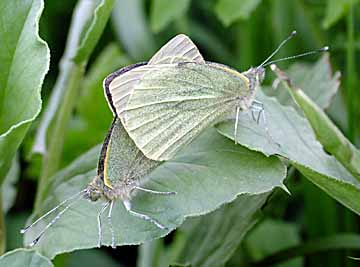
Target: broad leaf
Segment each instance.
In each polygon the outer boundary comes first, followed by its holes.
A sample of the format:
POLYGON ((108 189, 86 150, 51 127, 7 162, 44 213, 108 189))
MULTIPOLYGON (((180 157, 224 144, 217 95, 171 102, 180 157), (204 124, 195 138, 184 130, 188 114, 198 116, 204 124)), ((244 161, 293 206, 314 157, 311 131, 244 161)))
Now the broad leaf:
POLYGON ((53 267, 53 265, 50 260, 45 257, 41 255, 37 252, 32 250, 22 249, 17 249, 9 252, 5 254, 0 257, 0 267, 53 267))
POLYGON ((1 23, 0 32, 0 38, 1 42, 0 49, 0 143, 0 184, 1 184, 10 167, 11 162, 31 123, 37 116, 41 109, 41 97, 40 93, 42 84, 49 67, 49 62, 50 58, 48 46, 38 35, 39 21, 43 8, 43 0, 35 0, 33 1, 0 1, 0 19, 1 23))
MULTIPOLYGON (((283 164, 275 157, 268 157, 235 145, 232 141, 219 135, 213 128, 208 130, 174 159, 163 163, 148 176, 149 180, 144 186, 155 189, 177 191, 176 196, 155 196, 144 193, 136 195, 133 201, 134 209, 153 216, 168 227, 168 230, 161 230, 152 224, 132 216, 126 211, 120 202, 116 202, 113 213, 113 220, 116 236, 116 245, 136 244, 162 237, 181 224, 186 217, 196 216, 208 213, 216 209, 221 205, 232 201, 241 194, 254 195, 270 192, 275 187, 284 187, 282 182, 286 174, 286 170, 283 164)), ((97 243, 97 222, 96 217, 103 203, 92 203, 82 199, 69 209, 68 213, 59 220, 38 243, 37 248, 43 253, 51 258, 60 253, 77 249, 95 247, 97 243)), ((42 203, 42 213, 53 207, 63 199, 83 189, 86 185, 95 175, 95 170, 88 171, 91 163, 94 169, 97 161, 89 162, 88 158, 93 158, 98 153, 94 150, 57 175, 49 186, 42 203), (86 161, 86 167, 81 166, 86 161)), ((50 218, 41 223, 26 235, 25 244, 30 243, 39 231, 50 218)), ((110 236, 107 221, 104 221, 104 243, 110 245, 110 236)))
POLYGON ((169 23, 178 18, 184 15, 189 7, 190 0, 179 0, 175 1, 161 0, 152 0, 151 13, 150 15, 151 27, 154 32, 157 33, 163 30, 169 23))
MULTIPOLYGON (((265 132, 265 125, 258 125, 244 113, 240 118, 238 133, 236 138, 237 142, 253 150, 262 152, 267 155, 279 155, 287 159, 301 172, 311 181, 340 202, 360 215, 360 183, 333 157, 324 152, 323 148, 317 140, 313 131, 307 120, 297 113, 293 107, 287 107, 280 105, 278 101, 274 98, 265 96, 260 90, 257 97, 264 105, 267 118, 268 132, 265 132)), ((221 123, 217 127, 220 133, 234 140, 234 120, 221 123)))
POLYGON ((215 10, 216 14, 224 25, 228 26, 238 19, 248 19, 251 15, 251 14, 261 2, 261 0, 245 0, 241 1, 235 0, 218 0, 217 5, 216 3, 215 10))
POLYGON ((337 160, 342 163, 353 176, 360 181, 360 151, 354 147, 354 146, 335 125, 321 108, 306 95, 302 89, 298 85, 288 78, 286 74, 276 67, 274 69, 279 78, 283 80, 283 83, 290 93, 296 102, 302 109, 311 125, 318 139, 327 151, 336 157, 337 160))
MULTIPOLYGON (((333 75, 329 59, 329 54, 325 54, 316 63, 312 65, 297 63, 291 65, 287 71, 288 75, 296 85, 306 90, 305 93, 323 109, 325 109, 329 107, 340 85, 340 72, 336 72, 333 75)), ((281 104, 286 105, 290 104, 295 105, 289 93, 285 88, 281 82, 274 93, 277 96, 281 104)))

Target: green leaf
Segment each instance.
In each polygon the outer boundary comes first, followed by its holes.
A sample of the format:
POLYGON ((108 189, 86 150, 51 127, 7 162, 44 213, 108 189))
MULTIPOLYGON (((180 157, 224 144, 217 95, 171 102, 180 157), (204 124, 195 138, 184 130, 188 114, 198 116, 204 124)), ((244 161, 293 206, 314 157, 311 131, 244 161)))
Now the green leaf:
POLYGON ((0 184, 4 180, 16 151, 20 145, 31 123, 37 116, 41 109, 41 97, 40 93, 42 84, 49 67, 50 56, 48 46, 38 35, 39 21, 43 8, 43 0, 36 0, 32 1, 0 1, 0 19, 1 23, 0 32, 0 38, 1 42, 0 51, 0 145, 0 184))
POLYGON ((46 258, 35 251, 24 249, 17 249, 9 252, 0 257, 0 267, 52 267, 54 266, 49 259, 46 258))
POLYGON ((169 24, 173 21, 182 16, 186 13, 188 9, 190 4, 190 0, 180 0, 176 1, 160 0, 152 0, 151 10, 150 17, 151 29, 156 33, 162 31, 169 24))
MULTIPOLYGON (((260 153, 253 152, 236 145, 231 141, 221 136, 214 129, 210 129, 201 136, 174 159, 163 163, 148 176, 149 181, 143 186, 157 190, 165 189, 178 192, 175 196, 156 196, 148 194, 139 194, 135 196, 132 202, 135 209, 154 216, 160 221, 167 226, 169 230, 162 230, 150 223, 130 215, 119 202, 115 203, 113 214, 113 222, 117 245, 138 244, 164 236, 171 230, 181 225, 185 218, 205 214, 219 208, 222 204, 232 202, 239 194, 254 195, 270 192, 275 187, 284 187, 282 182, 286 174, 286 170, 283 164, 275 157, 266 157, 260 153)), ((91 203, 83 199, 69 209, 68 213, 59 220, 38 243, 37 248, 45 255, 51 258, 60 253, 77 249, 95 247, 97 243, 97 222, 96 217, 103 203, 91 203)), ((88 171, 88 167, 95 168, 96 163, 94 158, 97 153, 96 148, 52 179, 45 197, 42 201, 41 212, 43 213, 56 205, 63 199, 85 188, 86 184, 95 177, 95 170, 88 171), (81 165, 86 162, 86 169, 81 165), (91 163, 88 158, 94 159, 91 163)), ((48 218, 34 228, 25 235, 25 244, 30 243, 39 231, 52 218, 48 218)), ((108 225, 104 220, 104 244, 110 245, 111 241, 108 225)))
POLYGON ((344 17, 352 5, 354 5, 359 1, 357 0, 327 0, 327 4, 325 17, 323 20, 322 24, 325 29, 327 29, 334 25, 343 17, 344 17))
POLYGON ((112 21, 113 27, 118 39, 120 40, 126 51, 135 61, 147 60, 155 53, 156 47, 154 39, 150 31, 144 12, 144 0, 118 0, 115 5, 112 17, 112 21))
MULTIPOLYGON (((299 230, 296 225, 279 221, 269 219, 262 222, 255 227, 247 237, 245 243, 246 250, 251 256, 255 260, 259 260, 272 254, 283 249, 293 246, 298 245, 300 242, 299 230)), ((300 267, 304 265, 302 259, 294 259, 283 264, 275 265, 278 267, 300 267)))
MULTIPOLYGON (((275 98, 265 96, 261 91, 258 91, 258 98, 264 105, 267 116, 267 123, 269 130, 267 135, 264 125, 258 125, 244 113, 240 118, 237 137, 236 139, 238 143, 247 147, 252 150, 259 151, 267 155, 277 154, 287 159, 312 182, 318 186, 323 190, 356 213, 360 214, 360 183, 333 157, 325 153, 321 144, 317 141, 314 133, 307 120, 297 113, 293 107, 287 107, 280 105, 275 98)), ((220 133, 234 140, 234 120, 221 123, 217 126, 220 133)))
POLYGON ((74 61, 78 63, 87 62, 101 36, 110 16, 112 9, 114 5, 114 0, 98 0, 94 1, 84 1, 84 8, 88 9, 92 17, 87 18, 88 20, 88 27, 83 29, 82 37, 78 47, 74 61), (87 5, 85 8, 85 4, 87 5))
POLYGON ((178 231, 184 235, 181 241, 183 249, 178 254, 174 262, 178 263, 187 264, 198 267, 224 266, 241 242, 247 233, 256 223, 259 216, 259 211, 269 197, 269 193, 255 195, 240 195, 237 200, 208 215, 189 219, 178 231))
MULTIPOLYGON (((295 84, 304 89, 306 94, 318 104, 323 110, 329 107, 334 97, 338 90, 340 83, 340 72, 336 71, 333 75, 328 54, 326 53, 313 65, 297 63, 291 65, 287 71, 288 75, 295 84)), ((284 86, 280 83, 276 90, 276 95, 282 105, 292 105, 296 106, 289 93, 284 86)))
POLYGON ((256 7, 260 4, 261 0, 245 0, 241 1, 235 0, 218 0, 218 1, 215 7, 215 12, 218 17, 225 26, 229 26, 230 25, 237 20, 240 19, 246 20, 250 17, 252 12, 256 9, 256 7))
POLYGON ((335 125, 321 108, 306 95, 304 91, 288 78, 286 74, 276 67, 275 72, 285 85, 291 95, 304 112, 314 131, 318 140, 322 143, 326 151, 334 155, 337 160, 342 163, 345 168, 360 182, 360 153, 335 125))

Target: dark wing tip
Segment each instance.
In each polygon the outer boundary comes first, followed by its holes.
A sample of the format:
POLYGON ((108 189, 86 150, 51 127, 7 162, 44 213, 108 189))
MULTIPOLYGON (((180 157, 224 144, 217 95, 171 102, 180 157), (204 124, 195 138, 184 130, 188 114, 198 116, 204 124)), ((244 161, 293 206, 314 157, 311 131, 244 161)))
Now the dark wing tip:
POLYGON ((103 84, 104 89, 107 100, 115 116, 117 116, 117 113, 115 107, 113 103, 111 92, 110 93, 109 87, 110 83, 117 77, 133 69, 147 64, 147 62, 139 62, 141 63, 136 63, 122 68, 110 74, 104 79, 103 84))

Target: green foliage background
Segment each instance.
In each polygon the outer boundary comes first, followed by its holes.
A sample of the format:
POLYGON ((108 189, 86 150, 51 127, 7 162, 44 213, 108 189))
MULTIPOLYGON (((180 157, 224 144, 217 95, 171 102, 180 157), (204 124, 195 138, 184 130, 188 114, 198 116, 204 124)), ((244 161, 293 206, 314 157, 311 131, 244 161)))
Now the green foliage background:
POLYGON ((46 1, 40 0, 18 1, 2 0, 0 4, 0 171, 2 210, 0 224, 1 253, 0 266, 140 266, 357 266, 359 262, 348 257, 358 257, 360 246, 359 224, 360 204, 360 188, 359 115, 360 93, 359 89, 360 8, 357 0, 178 0, 96 0, 46 1), (233 136, 233 121, 222 122, 214 129, 210 129, 172 161, 165 163, 152 174, 150 185, 165 184, 181 194, 173 200, 141 197, 135 203, 144 210, 156 210, 158 206, 170 208, 159 217, 168 224, 171 234, 148 228, 146 223, 130 220, 120 207, 115 217, 116 229, 120 236, 116 251, 105 247, 96 250, 96 213, 100 206, 83 201, 50 230, 35 250, 22 249, 31 240, 34 234, 25 235, 25 244, 19 231, 29 220, 29 216, 39 216, 70 194, 83 188, 94 175, 99 147, 113 118, 103 95, 102 80, 110 73, 123 66, 148 59, 160 47, 177 33, 185 33, 195 42, 206 60, 219 62, 243 71, 262 62, 294 28, 299 34, 283 48, 275 58, 279 58, 330 45, 330 54, 277 64, 290 77, 287 81, 279 69, 274 75, 268 68, 264 89, 257 95, 266 107, 270 135, 281 145, 281 149, 270 144, 263 128, 244 117, 240 121, 241 131, 237 137, 233 136), (269 86, 275 78, 283 79, 276 91, 269 86), (170 180, 168 176, 176 176, 183 184, 170 180), (284 192, 284 182, 291 195, 284 192), (145 243, 139 246, 120 245, 145 243), (234 145, 234 138, 241 145, 234 145))

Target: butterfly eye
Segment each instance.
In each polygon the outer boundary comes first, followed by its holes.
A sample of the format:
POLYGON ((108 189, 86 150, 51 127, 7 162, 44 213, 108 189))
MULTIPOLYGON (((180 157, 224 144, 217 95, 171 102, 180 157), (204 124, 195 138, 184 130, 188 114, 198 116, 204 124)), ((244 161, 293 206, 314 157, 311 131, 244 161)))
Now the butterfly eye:
POLYGON ((101 192, 97 188, 93 188, 88 191, 88 192, 85 196, 85 198, 95 202, 96 201, 101 197, 101 192))

